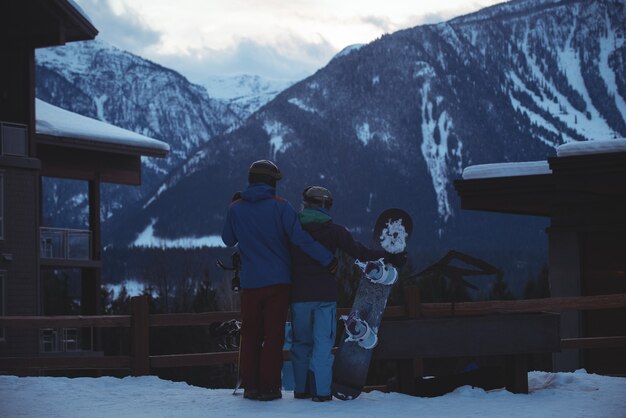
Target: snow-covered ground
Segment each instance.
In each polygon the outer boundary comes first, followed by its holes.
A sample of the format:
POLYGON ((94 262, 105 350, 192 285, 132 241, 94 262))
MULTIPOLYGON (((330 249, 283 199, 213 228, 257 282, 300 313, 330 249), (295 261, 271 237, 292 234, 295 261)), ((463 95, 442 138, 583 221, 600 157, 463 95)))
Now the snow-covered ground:
POLYGON ((317 403, 306 400, 295 400, 291 392, 283 391, 283 399, 270 402, 250 401, 234 395, 230 389, 208 389, 162 380, 156 377, 129 377, 121 379, 109 377, 91 378, 29 377, 0 376, 0 417, 109 417, 113 418, 166 417, 253 417, 258 418, 275 417, 397 417, 445 418, 466 417, 499 418, 626 418, 626 378, 605 377, 578 371, 574 373, 529 372, 529 394, 513 394, 504 390, 486 391, 465 386, 443 396, 434 398, 422 398, 393 393, 374 392, 365 394, 354 401, 317 403))

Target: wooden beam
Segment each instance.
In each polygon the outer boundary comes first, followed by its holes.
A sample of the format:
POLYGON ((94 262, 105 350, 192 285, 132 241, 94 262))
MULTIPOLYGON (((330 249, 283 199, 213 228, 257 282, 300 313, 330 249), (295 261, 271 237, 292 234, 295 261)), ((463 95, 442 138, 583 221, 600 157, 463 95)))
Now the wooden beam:
POLYGON ((44 258, 40 258, 40 265, 43 267, 71 268, 97 269, 101 269, 102 265, 102 260, 84 260, 62 259, 44 258))
POLYGON ((0 316, 0 328, 18 328, 27 329, 50 328, 77 328, 90 327, 113 328, 119 327, 128 328, 131 324, 130 315, 103 315, 101 316, 0 316))
MULTIPOLYGON (((557 312, 583 310, 597 310, 626 308, 626 294, 535 299, 512 301, 500 301, 468 302, 456 303, 454 311, 456 316, 466 316, 505 313, 543 312, 557 312)), ((0 317, 0 327, 25 328, 68 327, 130 327, 130 316, 124 315, 103 315, 101 316, 10 316, 0 317)), ((218 312, 167 314, 156 314, 150 315, 150 327, 177 326, 202 326, 217 322, 240 319, 240 311, 223 311, 218 312)), ((420 310, 423 317, 441 317, 450 316, 451 310, 451 303, 420 303, 420 310)), ((384 318, 406 318, 406 306, 389 306, 385 309, 384 318)), ((344 315, 350 313, 350 308, 340 308, 337 315, 344 315)))
POLYGON ((238 358, 238 351, 230 351, 228 352, 204 353, 186 354, 150 356, 150 368, 157 368, 184 367, 197 366, 201 366, 236 363, 238 358))
POLYGON ((575 338, 571 338, 561 339, 561 349, 589 349, 612 348, 621 348, 626 347, 626 336, 611 336, 609 337, 597 337, 575 338))
POLYGON ((140 156, 127 154, 68 147, 51 145, 40 141, 41 135, 38 135, 37 156, 41 161, 42 176, 76 179, 91 181, 97 181, 124 184, 139 185, 141 181, 141 163, 140 156))
POLYGON ((415 320, 391 321, 383 321, 378 332, 379 342, 373 353, 374 358, 383 359, 412 359, 416 357, 432 358, 501 355, 552 352, 560 350, 559 324, 560 318, 559 314, 543 313, 498 315, 467 317, 427 318, 415 320))
POLYGON ((148 296, 131 297, 131 342, 132 364, 132 376, 141 376, 148 375, 150 371, 149 350, 149 311, 148 296))
POLYGON ((110 369, 130 369, 130 357, 126 356, 103 356, 99 357, 91 356, 84 356, 50 357, 41 356, 39 357, 6 357, 0 358, 0 370, 40 369, 45 370, 72 370, 81 369, 85 370, 110 369))
MULTIPOLYGON (((483 315, 501 313, 546 312, 554 312, 614 309, 626 308, 626 294, 568 297, 562 297, 539 299, 533 299, 509 301, 497 301, 463 302, 454 304, 454 316, 463 316, 483 315)), ((429 317, 451 316, 452 312, 452 303, 422 303, 421 306, 422 316, 429 317)))
POLYGON ((156 314, 150 315, 150 327, 183 326, 202 326, 209 325, 216 322, 224 322, 230 320, 241 318, 241 313, 237 311, 225 311, 221 312, 189 313, 167 314, 156 314))
POLYGON ((506 356, 505 367, 505 373, 506 389, 513 393, 519 393, 528 394, 528 358, 524 355, 512 355, 510 356, 506 356))

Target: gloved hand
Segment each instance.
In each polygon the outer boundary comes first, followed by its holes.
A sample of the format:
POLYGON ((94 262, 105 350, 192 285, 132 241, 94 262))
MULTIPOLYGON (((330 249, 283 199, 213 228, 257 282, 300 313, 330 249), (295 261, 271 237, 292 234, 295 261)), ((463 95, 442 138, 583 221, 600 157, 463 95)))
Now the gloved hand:
POLYGON ((332 275, 336 274, 338 267, 338 261, 336 257, 333 257, 331 261, 326 267, 326 268, 332 275))
POLYGON ((387 252, 384 258, 385 263, 389 263, 393 265, 394 267, 399 268, 403 267, 406 263, 408 259, 408 254, 407 250, 399 253, 391 253, 387 252))

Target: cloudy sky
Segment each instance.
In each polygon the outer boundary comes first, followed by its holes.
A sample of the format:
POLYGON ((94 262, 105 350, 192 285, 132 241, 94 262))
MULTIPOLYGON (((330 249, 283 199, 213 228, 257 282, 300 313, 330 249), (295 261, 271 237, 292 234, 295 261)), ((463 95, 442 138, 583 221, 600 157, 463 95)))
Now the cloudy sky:
POLYGON ((74 0, 89 16, 100 32, 99 39, 180 72, 194 82, 200 82, 210 75, 256 74, 275 79, 297 80, 306 77, 325 65, 334 55, 346 46, 371 42, 383 34, 423 24, 436 23, 498 3, 503 0, 174 0, 74 0))

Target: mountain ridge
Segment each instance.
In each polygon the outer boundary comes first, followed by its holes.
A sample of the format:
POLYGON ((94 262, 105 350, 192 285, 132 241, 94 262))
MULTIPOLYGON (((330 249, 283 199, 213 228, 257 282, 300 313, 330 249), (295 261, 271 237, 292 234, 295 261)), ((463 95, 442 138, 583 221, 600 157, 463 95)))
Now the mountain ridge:
POLYGON ((468 165, 496 162, 542 160, 554 153, 554 147, 567 142, 626 136, 625 15, 623 2, 605 0, 585 1, 518 0, 494 6, 441 23, 406 29, 382 37, 347 54, 335 56, 324 68, 285 89, 245 118, 211 137, 162 177, 162 182, 114 217, 105 228, 106 243, 126 247, 148 228, 158 238, 205 237, 219 235, 230 196, 246 185, 246 170, 253 160, 267 158, 275 160, 285 175, 277 191, 291 202, 299 202, 302 188, 317 183, 329 188, 336 197, 333 215, 362 239, 369 239, 369 229, 377 214, 389 206, 402 207, 414 215, 416 232, 411 247, 426 261, 451 248, 494 259, 504 252, 518 264, 539 263, 544 256, 546 220, 462 211, 452 183, 468 165))

